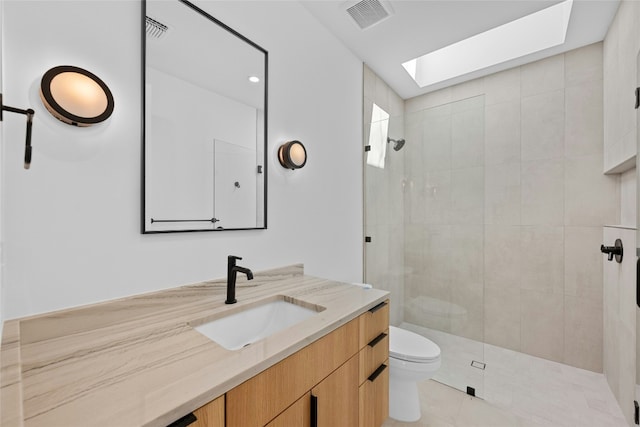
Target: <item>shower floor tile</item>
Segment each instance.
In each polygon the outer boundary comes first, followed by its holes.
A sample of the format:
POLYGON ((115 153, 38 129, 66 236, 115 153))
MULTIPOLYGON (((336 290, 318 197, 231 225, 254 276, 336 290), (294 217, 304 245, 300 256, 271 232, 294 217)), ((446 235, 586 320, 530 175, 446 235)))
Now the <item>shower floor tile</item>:
POLYGON ((497 427, 538 426, 579 427, 627 427, 626 422, 603 374, 596 373, 487 344, 406 323, 400 326, 418 333, 431 339, 442 348, 442 366, 435 378, 419 384, 423 417, 418 423, 403 423, 388 419, 384 427, 416 426, 435 426, 458 427, 476 426, 497 427), (484 371, 470 366, 473 359, 487 364, 484 371), (467 386, 475 387, 478 398, 472 397, 463 392, 467 386))

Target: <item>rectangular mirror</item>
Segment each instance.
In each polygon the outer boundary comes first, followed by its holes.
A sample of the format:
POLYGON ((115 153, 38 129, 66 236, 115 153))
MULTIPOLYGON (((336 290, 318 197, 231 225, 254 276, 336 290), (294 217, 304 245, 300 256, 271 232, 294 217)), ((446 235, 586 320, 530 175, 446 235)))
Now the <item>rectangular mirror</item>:
POLYGON ((192 3, 181 0, 147 0, 142 2, 144 26, 143 51, 143 172, 142 233, 266 229, 266 195, 267 76, 268 52, 192 3))

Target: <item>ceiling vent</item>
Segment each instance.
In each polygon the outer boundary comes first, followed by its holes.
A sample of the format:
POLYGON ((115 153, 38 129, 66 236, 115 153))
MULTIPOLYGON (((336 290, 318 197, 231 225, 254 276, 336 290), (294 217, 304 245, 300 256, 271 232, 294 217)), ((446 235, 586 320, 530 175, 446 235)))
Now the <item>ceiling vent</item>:
POLYGON ((358 26, 362 30, 369 28, 381 22, 389 17, 394 13, 388 1, 380 0, 363 0, 358 2, 348 2, 345 6, 347 12, 358 26))

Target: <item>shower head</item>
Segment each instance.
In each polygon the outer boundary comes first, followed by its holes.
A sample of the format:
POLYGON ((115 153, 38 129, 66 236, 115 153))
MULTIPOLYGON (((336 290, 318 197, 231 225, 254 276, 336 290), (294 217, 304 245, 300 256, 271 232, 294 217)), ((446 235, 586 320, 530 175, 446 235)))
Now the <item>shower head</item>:
POLYGON ((145 16, 146 28, 146 34, 154 38, 159 38, 163 36, 168 30, 168 26, 148 16, 145 16))
POLYGON ((387 138, 387 143, 393 142, 394 144, 393 148, 395 151, 399 151, 403 147, 405 143, 405 139, 400 139, 396 140, 391 138, 387 138))

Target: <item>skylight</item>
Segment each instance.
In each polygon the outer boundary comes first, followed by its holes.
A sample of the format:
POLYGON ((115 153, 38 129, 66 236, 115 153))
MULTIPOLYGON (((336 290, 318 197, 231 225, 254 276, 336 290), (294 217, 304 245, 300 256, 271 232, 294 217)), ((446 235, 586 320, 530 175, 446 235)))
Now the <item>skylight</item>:
POLYGON ((567 0, 560 3, 463 40, 401 64, 421 88, 498 64, 564 43, 573 4, 573 0, 567 0))

